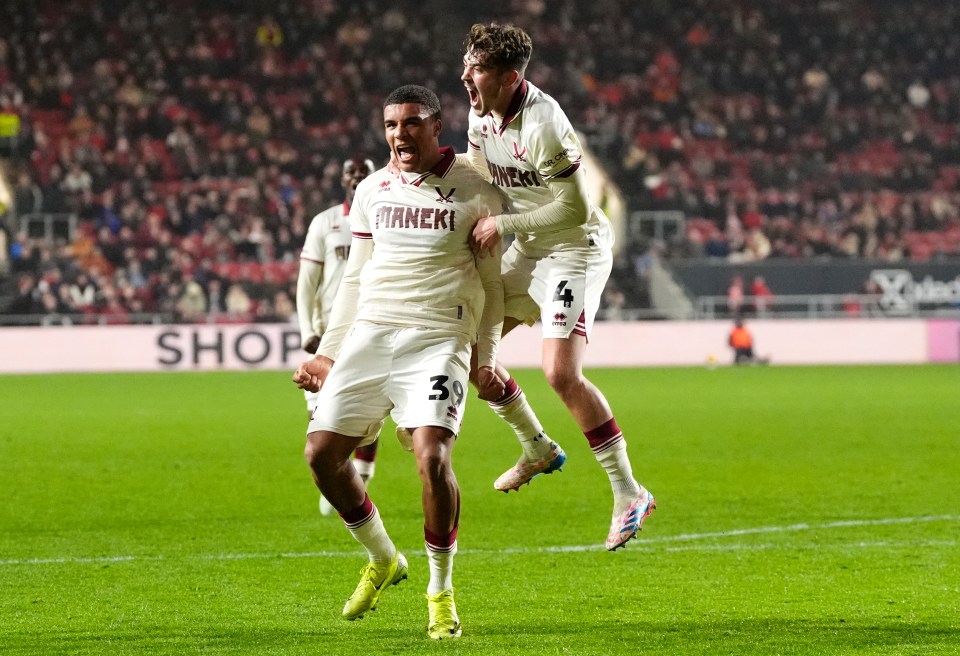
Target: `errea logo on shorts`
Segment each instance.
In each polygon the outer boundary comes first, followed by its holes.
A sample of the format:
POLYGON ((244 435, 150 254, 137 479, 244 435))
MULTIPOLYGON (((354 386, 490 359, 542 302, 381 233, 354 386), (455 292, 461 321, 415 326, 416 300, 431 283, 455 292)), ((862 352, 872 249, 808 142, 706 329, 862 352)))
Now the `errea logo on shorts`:
POLYGON ((553 320, 552 325, 555 326, 567 326, 567 317, 564 313, 558 312, 553 316, 553 320))
POLYGON ((448 405, 446 414, 448 418, 454 419, 458 419, 458 412, 457 407, 453 405, 448 405))

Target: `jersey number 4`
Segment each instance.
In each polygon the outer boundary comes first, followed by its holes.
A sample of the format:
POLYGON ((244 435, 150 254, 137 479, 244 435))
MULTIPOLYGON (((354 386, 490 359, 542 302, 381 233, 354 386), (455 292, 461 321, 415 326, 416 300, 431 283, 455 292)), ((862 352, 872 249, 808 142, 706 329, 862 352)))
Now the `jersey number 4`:
POLYGON ((568 280, 562 280, 557 287, 553 297, 553 301, 562 301, 564 307, 568 308, 571 307, 574 300, 574 294, 567 288, 568 280))

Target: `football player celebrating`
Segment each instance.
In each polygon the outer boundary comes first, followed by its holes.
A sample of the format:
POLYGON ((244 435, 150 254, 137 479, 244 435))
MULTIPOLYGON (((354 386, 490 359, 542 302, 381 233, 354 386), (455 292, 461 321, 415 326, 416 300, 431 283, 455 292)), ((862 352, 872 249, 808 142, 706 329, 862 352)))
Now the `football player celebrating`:
POLYGON ((365 547, 370 561, 341 615, 355 620, 376 607, 384 590, 407 577, 407 561, 397 550, 348 456, 354 449, 375 439, 387 413, 410 434, 421 480, 425 539, 430 572, 427 594, 429 615, 428 634, 433 639, 457 638, 462 632, 454 601, 452 574, 460 512, 460 493, 451 462, 451 452, 463 419, 473 343, 479 359, 478 388, 483 399, 500 398, 505 388, 493 369, 504 316, 499 250, 494 246, 492 256, 480 257, 471 248, 468 236, 479 218, 504 211, 505 196, 449 149, 438 146, 441 127, 440 103, 435 94, 424 87, 409 85, 390 92, 383 107, 385 137, 399 171, 398 177, 382 168, 359 183, 350 216, 353 239, 349 259, 328 327, 315 357, 303 363, 293 376, 297 385, 320 393, 307 432, 305 455, 317 486, 339 512, 350 533, 365 547))
MULTIPOLYGON (((325 327, 329 322, 333 300, 338 289, 349 252, 352 238, 349 223, 349 213, 357 185, 377 168, 372 161, 361 157, 354 157, 344 161, 340 180, 345 197, 343 203, 333 206, 314 216, 309 226, 301 254, 296 294, 296 304, 302 347, 310 354, 315 354, 325 327)), ((357 449, 354 454, 354 465, 365 485, 373 477, 379 440, 357 449)), ((315 405, 317 393, 304 389, 308 416, 315 405)), ((334 507, 320 494, 319 508, 322 515, 331 515, 334 507)))
MULTIPOLYGON (((603 394, 582 373, 586 345, 612 265, 613 234, 608 218, 588 197, 578 137, 558 103, 523 77, 532 53, 532 40, 525 31, 512 25, 474 25, 465 41, 462 77, 472 110, 469 121, 468 154, 475 167, 510 197, 513 213, 481 218, 472 233, 479 250, 499 248, 503 235, 516 235, 502 259, 505 306, 504 335, 521 323, 532 324, 539 318, 543 329, 542 365, 547 379, 585 435, 596 458, 609 477, 614 499, 612 519, 605 547, 614 551, 633 538, 655 506, 654 497, 634 479, 624 437, 603 394)), ((535 476, 557 470, 567 458, 561 448, 547 437, 520 389, 502 366, 496 370, 507 387, 503 397, 490 403, 494 410, 514 428, 524 450, 519 462, 494 482, 497 490, 509 491, 529 482, 535 476)))

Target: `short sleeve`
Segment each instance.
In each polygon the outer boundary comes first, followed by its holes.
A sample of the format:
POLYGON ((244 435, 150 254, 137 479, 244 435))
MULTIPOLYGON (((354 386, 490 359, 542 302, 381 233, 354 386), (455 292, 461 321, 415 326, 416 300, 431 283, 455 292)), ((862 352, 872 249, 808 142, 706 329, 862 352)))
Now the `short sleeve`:
POLYGON ((532 131, 528 146, 530 154, 533 158, 539 173, 544 180, 559 179, 569 177, 580 167, 582 156, 580 142, 568 121, 557 121, 540 124, 532 131))

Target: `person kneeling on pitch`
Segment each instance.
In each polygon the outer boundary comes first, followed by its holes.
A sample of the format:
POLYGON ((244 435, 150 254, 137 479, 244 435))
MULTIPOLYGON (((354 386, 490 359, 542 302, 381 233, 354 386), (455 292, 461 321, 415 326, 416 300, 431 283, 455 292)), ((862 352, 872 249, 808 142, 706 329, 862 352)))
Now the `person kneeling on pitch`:
POLYGON ((479 354, 478 390, 484 400, 501 397, 505 387, 493 371, 504 313, 499 250, 490 257, 475 256, 467 240, 478 218, 503 210, 505 197, 466 163, 459 162, 452 150, 439 148, 440 104, 434 93, 420 86, 402 86, 389 94, 383 108, 385 136, 400 173, 396 176, 382 168, 359 183, 350 216, 353 239, 344 275, 332 309, 331 321, 314 358, 303 362, 293 377, 299 387, 320 392, 308 427, 305 455, 315 482, 370 558, 341 614, 351 621, 376 608, 384 591, 407 577, 407 561, 394 545, 349 456, 356 448, 374 441, 387 414, 410 433, 421 482, 424 533, 431 576, 427 590, 429 618, 428 635, 435 639, 460 637, 461 627, 454 601, 452 574, 460 511, 460 493, 451 463, 451 452, 463 418, 473 343, 479 354))

